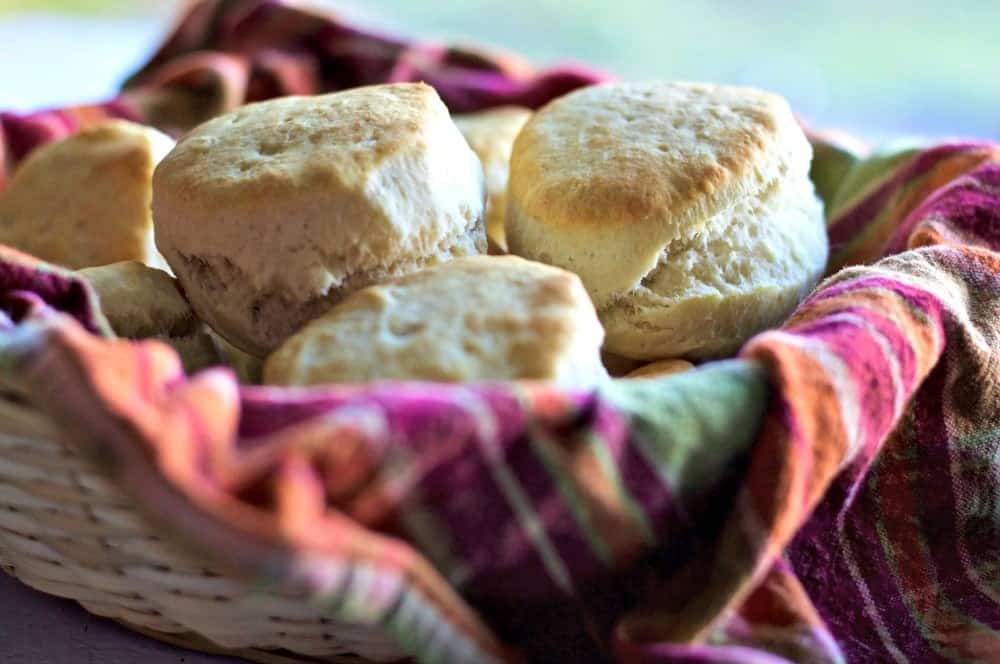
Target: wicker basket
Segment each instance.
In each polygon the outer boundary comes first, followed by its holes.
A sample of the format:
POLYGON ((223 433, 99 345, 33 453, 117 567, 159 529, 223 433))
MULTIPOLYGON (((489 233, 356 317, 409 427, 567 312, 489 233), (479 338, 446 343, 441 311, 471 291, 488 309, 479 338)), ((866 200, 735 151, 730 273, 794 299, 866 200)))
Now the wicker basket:
POLYGON ((106 478, 101 469, 52 421, 9 392, 0 396, 0 563, 5 571, 42 592, 75 600, 90 612, 113 619, 137 631, 174 644, 208 652, 236 655, 259 662, 287 662, 303 661, 352 662, 396 660, 404 655, 383 631, 330 621, 303 597, 290 592, 265 592, 206 563, 169 540, 132 507, 129 497, 106 478))

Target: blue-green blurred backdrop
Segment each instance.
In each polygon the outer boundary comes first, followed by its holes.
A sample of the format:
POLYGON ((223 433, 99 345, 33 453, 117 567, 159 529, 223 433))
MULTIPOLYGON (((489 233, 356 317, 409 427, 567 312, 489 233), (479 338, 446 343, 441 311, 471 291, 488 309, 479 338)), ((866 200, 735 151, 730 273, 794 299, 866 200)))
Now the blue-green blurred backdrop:
MULTIPOLYGON (((520 52, 540 64, 571 60, 587 62, 624 77, 705 80, 756 85, 784 93, 803 116, 815 123, 857 131, 877 140, 903 135, 1000 137, 1000 1, 942 3, 926 0, 816 0, 812 2, 693 0, 345 0, 312 3, 332 6, 363 21, 424 38, 476 41, 520 52)), ((0 0, 0 106, 20 108, 77 101, 109 93, 116 81, 154 45, 166 29, 180 2, 101 0, 0 0)))

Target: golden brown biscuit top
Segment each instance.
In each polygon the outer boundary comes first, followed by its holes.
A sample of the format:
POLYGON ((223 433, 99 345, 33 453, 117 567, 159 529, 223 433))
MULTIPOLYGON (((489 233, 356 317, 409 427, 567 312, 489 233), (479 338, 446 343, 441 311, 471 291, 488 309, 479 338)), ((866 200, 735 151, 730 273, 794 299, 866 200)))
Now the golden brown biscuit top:
POLYGON ((422 83, 368 86, 322 96, 281 98, 247 105, 232 113, 204 123, 182 139, 156 172, 157 184, 185 190, 193 197, 210 196, 216 204, 224 205, 229 197, 245 198, 247 185, 252 183, 258 198, 295 197, 300 188, 328 185, 352 189, 363 186, 366 180, 388 157, 409 150, 423 150, 436 120, 447 119, 448 113, 433 88, 422 83))
POLYGON ((517 138, 512 157, 510 188, 523 213, 549 225, 604 226, 629 226, 652 223, 661 226, 666 239, 692 231, 677 228, 712 216, 746 194, 758 193, 779 177, 802 150, 795 132, 801 133, 786 102, 779 96, 748 88, 685 83, 626 83, 592 86, 557 99, 536 113, 517 138))
POLYGON ((266 360, 264 382, 298 385, 332 382, 357 382, 384 379, 460 381, 483 379, 546 379, 575 384, 592 383, 607 377, 598 357, 603 334, 595 312, 578 278, 569 272, 511 256, 495 257, 478 256, 458 259, 358 291, 291 337, 266 360))
POLYGON ((73 268, 92 266, 132 259, 163 264, 152 243, 152 224, 150 210, 152 174, 156 164, 174 144, 169 137, 151 128, 120 120, 113 120, 85 128, 67 138, 46 145, 34 151, 17 170, 0 200, 0 242, 11 245, 45 260, 73 268))

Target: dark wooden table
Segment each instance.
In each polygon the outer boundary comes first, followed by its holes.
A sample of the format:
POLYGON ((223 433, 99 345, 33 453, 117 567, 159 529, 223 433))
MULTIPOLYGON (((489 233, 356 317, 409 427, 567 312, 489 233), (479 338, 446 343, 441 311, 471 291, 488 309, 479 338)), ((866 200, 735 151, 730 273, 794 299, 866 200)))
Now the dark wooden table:
POLYGON ((173 647, 132 632, 112 621, 89 614, 76 603, 43 594, 25 586, 15 579, 0 571, 0 662, 7 664, 235 664, 244 660, 206 655, 173 647))

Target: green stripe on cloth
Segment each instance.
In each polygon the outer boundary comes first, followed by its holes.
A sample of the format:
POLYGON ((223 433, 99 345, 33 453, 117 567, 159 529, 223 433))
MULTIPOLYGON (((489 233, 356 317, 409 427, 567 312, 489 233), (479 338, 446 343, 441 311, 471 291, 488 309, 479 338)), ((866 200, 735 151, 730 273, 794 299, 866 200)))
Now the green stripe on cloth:
MULTIPOLYGON (((560 460, 555 453, 552 440, 540 430, 535 430, 530 437, 530 443, 552 478, 559 493, 581 531, 587 539, 589 545, 601 562, 610 567, 614 564, 613 552, 594 522, 583 497, 577 487, 575 479, 569 476, 560 460)), ((620 482, 608 479, 620 490, 620 482)), ((602 466, 607 473, 607 466, 602 457, 602 466)), ((615 472, 612 466, 611 473, 615 472)))
POLYGON ((676 374, 657 380, 633 381, 617 381, 602 390, 602 396, 628 414, 638 447, 661 475, 664 482, 682 498, 715 483, 730 464, 749 449, 755 438, 767 401, 768 390, 764 371, 755 363, 743 360, 732 360, 708 364, 697 371, 676 374))

